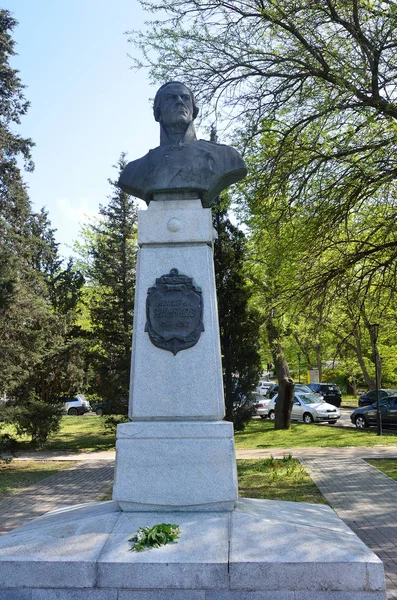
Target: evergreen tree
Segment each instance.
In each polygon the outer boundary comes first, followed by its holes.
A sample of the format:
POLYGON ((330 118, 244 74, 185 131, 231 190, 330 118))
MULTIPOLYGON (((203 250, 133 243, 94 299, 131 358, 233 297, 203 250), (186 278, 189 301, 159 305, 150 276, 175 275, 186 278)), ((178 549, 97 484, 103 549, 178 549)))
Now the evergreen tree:
POLYGON ((26 246, 26 237, 30 212, 30 205, 18 165, 18 158, 23 157, 26 169, 33 169, 30 151, 33 144, 30 139, 25 139, 13 132, 12 126, 20 123, 20 119, 26 112, 29 104, 25 99, 23 93, 23 86, 18 76, 18 71, 11 68, 9 60, 15 53, 14 49, 15 43, 11 35, 17 23, 9 11, 0 8, 0 268, 0 308, 4 308, 11 302, 15 289, 17 274, 29 250, 26 246))
POLYGON ((51 226, 47 212, 43 209, 38 213, 32 213, 30 220, 32 250, 30 260, 33 271, 43 282, 42 292, 50 312, 46 330, 46 343, 42 350, 40 363, 29 378, 29 386, 40 399, 49 402, 57 401, 61 395, 67 395, 81 391, 86 384, 86 363, 87 341, 77 323, 79 303, 85 279, 70 258, 65 265, 59 254, 59 245, 55 240, 55 231, 51 226))
POLYGON ((8 10, 0 9, 0 94, 1 98, 0 111, 0 130, 1 142, 0 146, 1 158, 1 185, 8 184, 13 180, 20 180, 20 174, 16 159, 20 156, 24 157, 26 169, 32 169, 32 164, 30 150, 33 145, 33 141, 21 137, 11 130, 11 124, 20 124, 20 119, 27 111, 29 104, 26 100, 23 93, 24 87, 18 75, 18 71, 11 68, 9 61, 10 57, 16 54, 14 50, 15 42, 10 35, 18 23, 8 10))
POLYGON ((30 204, 18 165, 18 158, 23 157, 26 168, 32 169, 30 150, 33 142, 12 132, 12 126, 19 123, 21 118, 26 112, 28 104, 23 95, 23 86, 18 76, 18 72, 10 67, 9 60, 14 54, 14 43, 11 34, 17 23, 12 17, 9 11, 1 9, 0 14, 0 264, 1 268, 0 285, 0 393, 9 392, 17 385, 25 380, 31 368, 39 359, 41 331, 46 308, 43 299, 39 297, 42 290, 41 283, 32 271, 29 264, 32 249, 29 223, 31 212, 30 204))
POLYGON ((256 385, 260 375, 261 367, 259 352, 259 337, 260 319, 259 314, 256 310, 249 307, 251 292, 244 273, 244 262, 246 258, 244 233, 232 224, 228 218, 226 211, 219 209, 214 214, 213 218, 214 226, 218 234, 214 249, 215 272, 217 292, 224 384, 226 411, 226 419, 235 423, 235 428, 240 429, 244 428, 244 421, 252 417, 249 412, 242 415, 233 410, 234 402, 243 396, 247 396, 256 385))
POLYGON ((31 170, 33 166, 30 153, 33 142, 16 134, 11 127, 19 124, 29 105, 23 94, 23 86, 16 71, 10 67, 9 60, 15 53, 11 34, 17 23, 8 10, 0 9, 0 392, 18 398, 28 398, 36 394, 41 399, 50 400, 60 393, 72 391, 81 383, 83 369, 76 367, 76 353, 70 342, 70 334, 73 321, 71 310, 76 304, 79 289, 82 283, 81 276, 75 274, 70 263, 64 270, 47 214, 44 210, 37 214, 33 213, 20 170, 18 161, 22 158, 26 169, 31 170))
POLYGON ((8 303, 0 313, 0 353, 3 359, 0 366, 0 389, 13 396, 27 398, 33 394, 43 401, 57 401, 60 395, 76 392, 84 384, 84 341, 81 335, 80 328, 76 326, 76 309, 84 279, 80 273, 75 271, 72 260, 64 267, 58 253, 58 245, 54 240, 52 228, 44 210, 38 215, 31 213, 28 220, 28 229, 23 239, 25 243, 24 256, 21 251, 15 254, 15 258, 18 262, 18 271, 14 273, 13 292, 8 303))
MULTIPOLYGON (((100 207, 100 219, 98 224, 89 226, 83 232, 86 242, 84 248, 80 245, 78 249, 82 257, 89 288, 87 304, 89 310, 93 352, 93 367, 95 375, 93 388, 99 395, 110 403, 116 404, 121 398, 128 398, 135 283, 137 214, 137 209, 133 198, 118 187, 117 181, 108 180, 114 190, 107 205, 100 207)), ((116 167, 120 173, 126 164, 125 155, 122 154, 116 167)))
POLYGON ((53 309, 59 314, 65 315, 70 311, 76 309, 80 296, 81 289, 84 284, 84 276, 76 267, 73 259, 69 258, 66 264, 59 254, 59 244, 55 240, 55 232, 48 217, 48 213, 44 208, 38 213, 33 213, 30 218, 30 226, 32 241, 31 266, 38 273, 43 275, 46 285, 47 298, 50 302, 53 309))

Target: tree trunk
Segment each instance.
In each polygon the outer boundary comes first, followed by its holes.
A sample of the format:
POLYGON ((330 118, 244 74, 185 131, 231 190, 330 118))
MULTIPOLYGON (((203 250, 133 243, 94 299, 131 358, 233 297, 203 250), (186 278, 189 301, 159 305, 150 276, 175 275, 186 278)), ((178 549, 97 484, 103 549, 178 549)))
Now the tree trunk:
MULTIPOLYGON (((306 371, 311 369, 312 368, 311 359, 309 352, 303 350, 303 356, 305 360, 306 364, 306 371)), ((306 377, 306 372, 305 375, 306 377)))
POLYGON ((356 346, 352 348, 354 348, 360 367, 362 371, 365 382, 369 389, 375 389, 375 381, 370 375, 366 367, 362 350, 360 337, 358 332, 354 329, 353 335, 356 342, 356 346))
POLYGON ((340 339, 342 344, 347 348, 354 352, 356 356, 364 378, 366 385, 371 389, 375 389, 375 381, 371 378, 369 373, 366 367, 362 350, 361 344, 360 337, 357 331, 353 329, 352 334, 356 344, 351 343, 353 342, 348 341, 346 337, 341 335, 338 331, 333 330, 333 333, 340 339))
POLYGON ((369 325, 369 330, 372 350, 373 354, 373 358, 375 365, 375 388, 377 380, 379 389, 383 388, 382 387, 382 367, 378 349, 377 342, 377 338, 376 334, 373 329, 369 325))
POLYGON ((323 381, 322 380, 322 348, 321 344, 318 344, 315 349, 316 355, 316 362, 319 375, 319 382, 323 381))
POLYGON ((352 395, 357 395, 357 384, 355 379, 351 380, 348 379, 346 384, 346 388, 347 394, 352 395))
POLYGON ((275 429, 289 429, 294 393, 294 382, 290 376, 288 364, 286 360, 279 340, 280 334, 278 329, 274 322, 273 318, 269 316, 266 323, 268 338, 279 386, 277 401, 275 407, 275 429))
POLYGON ((382 386, 382 369, 381 362, 379 354, 377 342, 379 325, 375 326, 370 323, 364 308, 363 306, 361 313, 362 312, 364 323, 369 333, 372 351, 374 364, 375 368, 375 381, 374 385, 371 389, 376 389, 376 381, 378 384, 379 390, 382 386))

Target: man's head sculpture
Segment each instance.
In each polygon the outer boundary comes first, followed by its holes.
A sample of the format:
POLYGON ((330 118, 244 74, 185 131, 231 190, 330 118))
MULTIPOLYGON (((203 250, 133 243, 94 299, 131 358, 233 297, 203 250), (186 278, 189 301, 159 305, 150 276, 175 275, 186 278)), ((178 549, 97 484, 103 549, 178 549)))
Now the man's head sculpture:
POLYGON ((128 163, 121 174, 119 184, 122 190, 144 200, 148 203, 166 198, 178 200, 199 198, 204 208, 212 206, 220 192, 246 175, 247 171, 244 161, 234 148, 204 140, 197 140, 193 123, 199 111, 192 92, 182 82, 170 81, 159 88, 154 99, 153 110, 155 120, 160 123, 160 145, 140 159, 128 163))
POLYGON ((176 144, 192 142, 196 140, 196 136, 193 123, 199 111, 195 101, 193 93, 183 83, 175 81, 171 81, 160 87, 155 96, 153 107, 153 112, 155 120, 160 123, 160 145, 167 144, 176 144))
POLYGON ((199 110, 195 102, 194 96, 190 89, 182 83, 177 81, 170 81, 161 86, 157 92, 154 99, 153 106, 153 112, 156 123, 161 121, 161 102, 166 96, 166 92, 173 95, 177 92, 184 94, 188 94, 193 108, 192 116, 192 120, 195 120, 198 114, 199 110))

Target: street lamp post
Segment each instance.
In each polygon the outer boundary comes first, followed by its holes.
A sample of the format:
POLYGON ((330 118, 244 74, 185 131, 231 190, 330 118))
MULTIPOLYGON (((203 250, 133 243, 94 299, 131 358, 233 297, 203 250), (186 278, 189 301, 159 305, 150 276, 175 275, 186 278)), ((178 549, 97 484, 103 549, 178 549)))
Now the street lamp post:
POLYGON ((377 346, 377 342, 379 329, 379 324, 370 324, 371 334, 371 340, 373 348, 373 352, 375 365, 375 380, 376 384, 377 400, 376 404, 377 408, 376 410, 377 414, 377 435, 380 436, 382 435, 382 423, 380 405, 379 377, 379 370, 380 362, 378 350, 377 346))

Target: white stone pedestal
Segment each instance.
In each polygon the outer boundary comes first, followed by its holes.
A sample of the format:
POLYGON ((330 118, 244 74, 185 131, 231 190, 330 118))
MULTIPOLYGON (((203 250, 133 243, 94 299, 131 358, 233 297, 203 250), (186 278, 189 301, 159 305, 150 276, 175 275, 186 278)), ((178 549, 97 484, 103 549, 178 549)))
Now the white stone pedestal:
POLYGON ((0 538, 0 600, 386 600, 383 564, 328 506, 262 500, 240 499, 233 512, 152 513, 120 512, 115 502, 96 503, 54 511, 0 538), (178 524, 182 531, 178 543, 138 553, 130 551, 129 540, 139 527, 150 526, 163 522, 178 524))
POLYGON ((167 510, 212 511, 233 510, 237 487, 237 477, 233 438, 233 424, 221 421, 184 421, 178 422, 162 421, 146 422, 138 421, 118 426, 117 455, 113 496, 118 502, 122 510, 154 511, 167 510))
POLYGON ((139 249, 136 285, 129 414, 133 422, 117 427, 116 468, 113 497, 124 511, 160 510, 189 511, 205 510, 209 511, 232 510, 237 499, 237 479, 232 424, 223 422, 224 406, 222 371, 212 246, 214 234, 210 209, 203 209, 200 200, 166 200, 151 202, 147 211, 139 211, 138 237, 139 249), (169 273, 172 268, 192 278, 194 285, 200 288, 203 302, 203 331, 195 346, 180 351, 176 354, 153 345, 145 328, 147 320, 146 302, 148 291, 160 277, 169 273))

